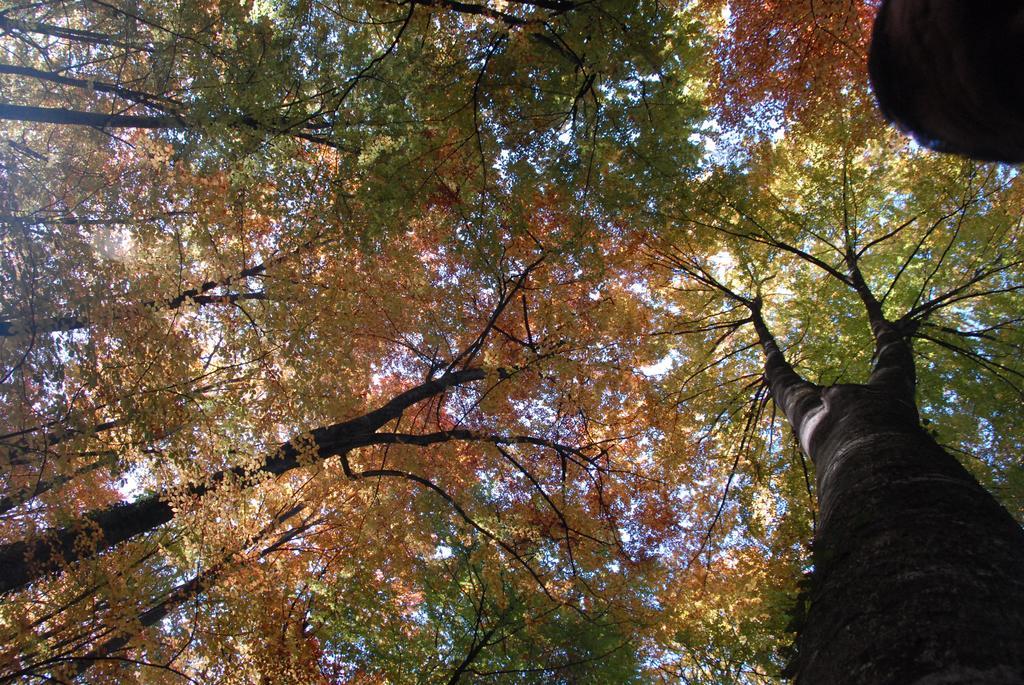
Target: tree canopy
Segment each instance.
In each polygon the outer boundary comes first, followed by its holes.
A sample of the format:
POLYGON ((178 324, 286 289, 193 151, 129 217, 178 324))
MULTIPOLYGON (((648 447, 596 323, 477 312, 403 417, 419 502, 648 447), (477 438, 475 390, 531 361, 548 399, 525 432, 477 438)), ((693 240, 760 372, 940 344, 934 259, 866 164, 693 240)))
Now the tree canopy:
POLYGON ((0 682, 775 683, 785 679, 804 608, 818 513, 814 470, 764 375, 774 350, 815 385, 864 384, 881 353, 880 320, 911 344, 921 423, 1015 517, 1024 519, 1024 245, 1024 189, 1016 169, 924 151, 881 123, 866 86, 866 43, 875 3, 740 2, 267 0, 200 2, 61 0, 0 10, 0 682))

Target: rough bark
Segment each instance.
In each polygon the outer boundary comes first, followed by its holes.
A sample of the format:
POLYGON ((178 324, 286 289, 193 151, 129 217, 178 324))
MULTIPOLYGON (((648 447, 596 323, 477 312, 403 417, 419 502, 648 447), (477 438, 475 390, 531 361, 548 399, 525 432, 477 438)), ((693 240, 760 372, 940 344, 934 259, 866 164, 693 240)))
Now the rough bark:
POLYGON ((813 550, 814 570, 811 579, 808 610, 798 630, 795 672, 798 685, 911 685, 1024 683, 1024 531, 979 483, 918 425, 916 410, 885 390, 861 385, 840 385, 824 389, 812 428, 801 431, 807 451, 815 463, 820 512, 813 550))
POLYGON ((796 432, 801 448, 814 461, 820 512, 813 547, 813 567, 804 615, 797 618, 797 655, 791 666, 797 685, 1004 685, 1024 682, 1024 531, 985 489, 921 427, 914 399, 914 368, 911 351, 898 326, 887 321, 865 286, 862 293, 876 342, 875 367, 867 384, 819 387, 804 381, 786 361, 755 307, 754 320, 766 358, 765 375, 774 398, 796 432))

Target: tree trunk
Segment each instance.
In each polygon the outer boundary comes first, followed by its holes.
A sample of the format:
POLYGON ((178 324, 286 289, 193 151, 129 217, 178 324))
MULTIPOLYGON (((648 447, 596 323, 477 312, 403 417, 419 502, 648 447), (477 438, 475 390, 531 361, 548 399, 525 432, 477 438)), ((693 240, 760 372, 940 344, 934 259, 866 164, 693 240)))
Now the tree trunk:
POLYGON ((801 615, 796 616, 796 655, 789 669, 797 685, 1024 685, 1024 530, 957 460, 936 443, 921 425, 915 399, 916 373, 908 336, 913 325, 902 320, 894 324, 886 319, 851 258, 852 284, 865 302, 876 344, 874 368, 867 384, 821 387, 804 380, 789 364, 762 319, 759 300, 750 301, 752 319, 766 357, 765 376, 773 398, 796 433, 801 448, 815 463, 819 513, 812 551, 814 566, 801 615))
POLYGON ((104 128, 133 128, 164 129, 185 128, 184 124, 178 119, 172 116, 151 116, 116 114, 108 114, 67 109, 7 104, 0 104, 0 119, 9 120, 104 128))
POLYGON ((820 512, 813 550, 814 571, 811 577, 806 615, 798 619, 797 656, 793 666, 797 685, 1004 685, 1024 683, 1024 531, 982 486, 919 425, 916 407, 898 394, 870 385, 837 385, 820 390, 820 403, 792 417, 803 448, 815 463, 820 512))
MULTIPOLYGON (((156 116, 123 114, 107 114, 69 109, 7 104, 0 104, 0 120, 6 120, 99 128, 182 129, 195 128, 200 122, 189 122, 179 113, 156 116)), ((302 130, 305 121, 292 124, 284 120, 270 126, 249 115, 239 115, 208 119, 206 123, 219 123, 232 127, 240 127, 274 135, 290 135, 314 143, 349 152, 358 152, 358 148, 346 148, 331 140, 302 130)), ((150 107, 154 107, 154 103, 145 103, 150 107)))

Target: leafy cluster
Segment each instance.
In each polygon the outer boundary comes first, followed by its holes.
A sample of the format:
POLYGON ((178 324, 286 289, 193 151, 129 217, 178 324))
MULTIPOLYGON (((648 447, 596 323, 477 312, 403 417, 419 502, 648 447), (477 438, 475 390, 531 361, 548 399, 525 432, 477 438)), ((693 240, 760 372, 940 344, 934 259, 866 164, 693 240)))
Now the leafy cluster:
POLYGON ((815 524, 813 474, 762 381, 764 360, 751 311, 760 312, 805 378, 824 384, 863 382, 874 350, 863 302, 868 291, 915 342, 921 416, 1018 517, 1024 512, 1020 401, 1024 395, 1020 294, 1024 277, 1021 186, 1016 171, 922 153, 882 128, 869 110, 860 68, 836 69, 863 46, 872 3, 833 3, 812 21, 803 3, 691 3, 547 0, 497 2, 280 0, 125 3, 90 0, 23 4, 0 11, 0 541, 0 682, 769 683, 781 679, 797 593, 815 524), (777 105, 779 118, 766 138, 761 113, 777 105))

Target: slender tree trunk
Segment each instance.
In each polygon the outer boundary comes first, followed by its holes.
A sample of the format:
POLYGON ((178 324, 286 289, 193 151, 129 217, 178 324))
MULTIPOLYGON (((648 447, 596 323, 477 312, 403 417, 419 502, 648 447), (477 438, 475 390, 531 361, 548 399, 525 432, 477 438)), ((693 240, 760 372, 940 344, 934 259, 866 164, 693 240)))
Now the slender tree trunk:
POLYGON ((37 478, 32 485, 23 488, 9 487, 10 494, 0 496, 0 516, 25 504, 45 493, 60 487, 100 468, 113 466, 117 464, 117 452, 109 451, 94 461, 77 469, 73 473, 56 475, 46 478, 37 478))
POLYGON ((170 103, 167 98, 123 87, 115 83, 109 83, 92 79, 77 78, 50 71, 46 71, 14 64, 0 63, 0 75, 13 75, 76 88, 87 91, 93 91, 112 94, 132 102, 145 105, 159 111, 163 114, 172 114, 167 107, 170 103))
POLYGON ((4 104, 0 104, 0 119, 104 128, 137 128, 162 129, 185 128, 184 123, 172 116, 154 116, 107 114, 58 108, 4 104))
POLYGON ((45 35, 64 40, 83 43, 89 45, 103 45, 147 52, 153 52, 153 47, 142 45, 132 45, 124 42, 111 35, 88 30, 70 28, 47 24, 40 24, 15 20, 0 15, 0 32, 7 33, 32 33, 45 35))
MULTIPOLYGON (((34 580, 59 571, 80 560, 90 558, 117 545, 170 522, 176 514, 170 502, 177 495, 184 494, 200 497, 228 477, 246 478, 251 475, 244 469, 238 467, 208 475, 206 482, 146 496, 130 503, 123 503, 90 512, 69 526, 51 529, 39 536, 0 544, 0 595, 18 590, 34 580), (92 533, 94 546, 83 546, 83 533, 92 533)), ((450 372, 398 394, 382 406, 359 417, 310 431, 303 438, 285 443, 265 459, 256 471, 277 476, 314 461, 345 455, 353 449, 390 442, 428 445, 449 440, 461 431, 450 431, 398 440, 392 435, 376 432, 416 403, 435 397, 454 387, 485 379, 487 373, 479 367, 450 372)), ((367 475, 408 475, 403 472, 380 470, 360 474, 350 472, 347 462, 343 462, 347 476, 358 478, 367 475)))
MULTIPOLYGON (((176 113, 156 116, 123 114, 107 114, 69 109, 7 104, 0 104, 0 120, 7 120, 100 128, 181 129, 195 128, 201 122, 187 121, 182 114, 176 113)), ((228 126, 245 128, 273 135, 290 135, 314 143, 349 152, 358 152, 358 148, 347 148, 329 139, 304 131, 305 121, 292 123, 282 120, 276 125, 268 125, 249 115, 238 115, 219 119, 211 118, 206 123, 221 123, 228 126)), ((154 107, 154 103, 145 103, 150 107, 154 107)))

